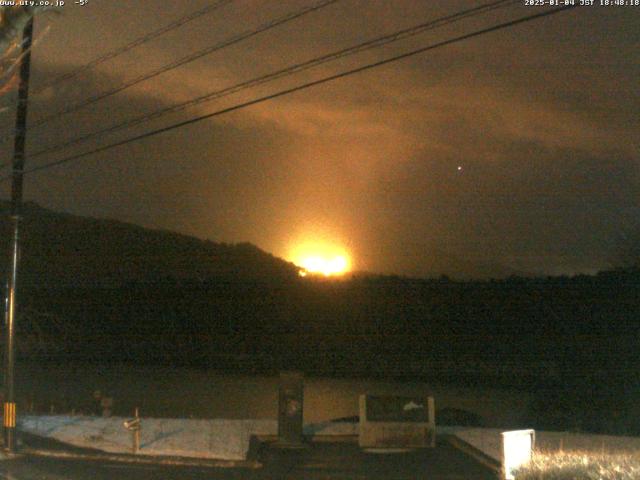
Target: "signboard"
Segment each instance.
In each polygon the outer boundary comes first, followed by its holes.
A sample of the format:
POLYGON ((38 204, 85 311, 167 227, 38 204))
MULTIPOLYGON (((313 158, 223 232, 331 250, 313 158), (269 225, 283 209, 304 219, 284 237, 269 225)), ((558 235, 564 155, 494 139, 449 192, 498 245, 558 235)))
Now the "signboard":
POLYGON ((519 431, 502 432, 503 448, 503 458, 504 478, 507 480, 514 480, 513 471, 530 461, 533 450, 535 446, 535 430, 519 430, 519 431))
POLYGON ((429 447, 435 446, 435 409, 433 397, 380 396, 370 395, 361 395, 360 400, 360 422, 359 443, 362 448, 406 448, 429 447))
POLYGON ((280 446, 293 447, 302 446, 303 440, 303 375, 298 372, 280 373, 278 424, 278 443, 280 446))

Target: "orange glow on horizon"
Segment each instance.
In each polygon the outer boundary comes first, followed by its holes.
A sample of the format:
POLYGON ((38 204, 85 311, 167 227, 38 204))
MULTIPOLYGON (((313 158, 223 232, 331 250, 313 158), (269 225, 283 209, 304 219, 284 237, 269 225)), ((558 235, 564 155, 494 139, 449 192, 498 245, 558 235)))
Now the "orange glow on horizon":
POLYGON ((319 243, 305 243, 294 247, 290 256, 291 261, 301 268, 299 275, 305 277, 308 275, 320 275, 328 277, 333 276, 342 276, 351 270, 351 260, 349 254, 342 248, 319 243))

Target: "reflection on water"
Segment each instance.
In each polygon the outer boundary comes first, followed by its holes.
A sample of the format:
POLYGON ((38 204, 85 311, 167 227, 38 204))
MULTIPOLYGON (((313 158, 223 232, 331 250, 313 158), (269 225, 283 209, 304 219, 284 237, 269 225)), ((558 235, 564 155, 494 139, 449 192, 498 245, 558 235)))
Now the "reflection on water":
MULTIPOLYGON (((97 366, 39 367, 29 365, 19 367, 16 381, 22 411, 31 408, 48 412, 52 405, 56 412, 85 411, 95 410, 94 391, 99 390, 105 395, 114 397, 114 414, 130 415, 135 407, 139 407, 143 416, 170 417, 277 419, 278 376, 225 375, 218 372, 175 368, 118 366, 101 367, 97 366)), ((433 385, 419 382, 388 382, 376 380, 321 378, 305 378, 304 415, 306 424, 358 415, 358 398, 360 394, 434 395, 437 409, 448 407, 461 409, 476 413, 490 426, 518 427, 529 405, 529 395, 509 390, 469 388, 433 385)))

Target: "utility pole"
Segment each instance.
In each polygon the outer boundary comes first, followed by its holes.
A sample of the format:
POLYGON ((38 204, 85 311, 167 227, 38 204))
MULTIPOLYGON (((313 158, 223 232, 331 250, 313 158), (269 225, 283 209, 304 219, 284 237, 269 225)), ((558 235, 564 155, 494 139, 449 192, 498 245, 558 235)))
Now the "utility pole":
POLYGON ((22 56, 20 68, 20 79, 18 95, 12 178, 11 217, 13 229, 11 267, 7 287, 5 330, 6 337, 5 346, 5 393, 3 422, 5 437, 5 448, 10 452, 15 452, 16 407, 14 385, 15 353, 15 343, 16 297, 18 269, 20 253, 19 244, 23 197, 23 178, 25 162, 25 148, 28 98, 32 39, 33 33, 33 16, 24 27, 22 41, 22 56))

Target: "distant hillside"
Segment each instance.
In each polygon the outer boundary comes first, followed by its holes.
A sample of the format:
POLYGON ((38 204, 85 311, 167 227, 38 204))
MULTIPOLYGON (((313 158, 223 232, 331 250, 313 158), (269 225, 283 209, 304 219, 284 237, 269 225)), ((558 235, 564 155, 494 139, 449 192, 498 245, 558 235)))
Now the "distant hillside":
MULTIPOLYGON (((496 385, 527 389, 537 396, 532 407, 532 427, 555 430, 578 428, 598 432, 640 435, 637 395, 640 390, 640 338, 637 320, 640 316, 640 270, 619 270, 588 276, 463 281, 357 274, 339 280, 298 277, 296 267, 248 245, 221 245, 167 232, 154 231, 114 221, 89 219, 54 213, 32 204, 26 207, 22 287, 18 296, 17 337, 18 360, 47 364, 72 364, 189 366, 243 374, 298 369, 310 375, 417 379, 472 387, 496 385)), ((7 252, 10 235, 6 212, 0 223, 2 247, 7 252)))
MULTIPOLYGON (((271 255, 248 243, 235 244, 231 245, 211 242, 167 231, 153 230, 113 220, 88 218, 54 212, 41 207, 34 203, 27 203, 25 207, 22 234, 22 252, 20 276, 22 282, 43 286, 54 284, 81 285, 117 285, 132 281, 158 280, 163 278, 184 279, 200 279, 216 277, 240 279, 289 278, 297 275, 297 268, 292 264, 271 255)), ((11 232, 8 203, 2 202, 0 206, 0 268, 4 277, 8 267, 11 232)))

